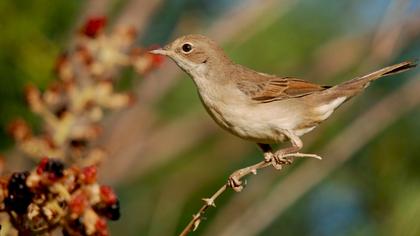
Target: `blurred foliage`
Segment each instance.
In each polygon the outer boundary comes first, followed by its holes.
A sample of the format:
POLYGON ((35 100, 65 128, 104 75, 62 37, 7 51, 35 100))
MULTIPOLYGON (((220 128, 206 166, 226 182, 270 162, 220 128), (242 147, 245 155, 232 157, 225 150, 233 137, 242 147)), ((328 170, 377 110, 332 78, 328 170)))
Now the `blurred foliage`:
POLYGON ((43 88, 50 81, 54 78, 52 71, 57 55, 64 47, 66 42, 69 42, 70 38, 69 30, 74 24, 80 9, 81 1, 55 1, 53 2, 45 0, 27 1, 17 0, 19 1, 0 1, 0 27, 2 31, 2 37, 0 37, 0 93, 1 97, 0 102, 0 122, 1 126, 0 133, 0 148, 4 149, 7 146, 11 144, 11 139, 6 135, 5 126, 10 120, 19 116, 24 117, 34 123, 36 118, 28 110, 24 103, 23 94, 24 86, 28 84, 35 84, 43 88))
MULTIPOLYGON (((418 220, 420 216, 420 147, 417 142, 420 138, 420 111, 416 109, 394 123, 363 148, 346 164, 277 218, 261 235, 420 235, 418 220)), ((251 143, 245 153, 238 156, 229 148, 221 151, 220 139, 234 146, 241 141, 218 129, 192 148, 181 153, 163 165, 147 172, 137 179, 118 187, 121 204, 122 219, 112 225, 114 233, 120 235, 160 235, 159 232, 179 232, 199 206, 199 199, 212 193, 233 170, 260 160, 260 153, 251 143), (190 192, 179 192, 177 186, 187 184, 190 192), (162 206, 167 210, 167 216, 155 215, 162 211, 162 206), (158 225, 155 219, 166 219, 158 225), (169 221, 176 225, 165 225, 169 221), (235 161, 226 161, 232 157, 235 161)), ((295 76, 310 80, 310 66, 316 59, 315 52, 326 42, 341 36, 361 35, 377 28, 386 13, 391 0, 355 1, 338 1, 302 0, 285 15, 240 44, 233 40, 224 45, 233 60, 257 70, 275 74, 295 76)), ((31 2, 21 1, 0 1, 0 24, 3 33, 0 39, 0 123, 3 128, 12 117, 30 115, 23 103, 22 93, 25 83, 33 83, 42 87, 53 78, 51 71, 56 56, 70 40, 69 34, 80 11, 82 1, 54 1, 39 0, 31 2)), ((211 22, 240 1, 168 0, 154 17, 146 33, 141 40, 147 44, 168 42, 177 24, 184 17, 191 15, 201 18, 203 22, 211 22)), ((405 82, 399 79, 409 77, 405 75, 378 81, 343 111, 339 110, 335 116, 313 132, 323 132, 307 150, 317 150, 349 124, 354 118, 405 82)), ((191 80, 183 75, 176 84, 159 102, 156 108, 160 124, 194 113, 204 113, 191 80)), ((416 38, 402 49, 400 54, 390 60, 394 62, 420 56, 420 37, 416 38)), ((215 216, 234 194, 230 192, 217 201, 218 209, 211 209, 196 235, 206 231, 215 216)), ((333 84, 360 74, 356 65, 333 78, 329 78, 321 83, 333 84)), ((2 128, 0 134, 0 146, 3 150, 11 144, 2 128)), ((420 6, 417 1, 410 1, 409 11, 419 14, 420 6)), ((114 1, 115 7, 121 8, 125 1, 114 1)), ((258 183, 258 176, 250 180, 250 184, 258 183)), ((133 73, 125 72, 124 77, 131 77, 133 73)), ((280 173, 277 179, 282 179, 286 174, 280 173)), ((281 9, 272 9, 274 15, 281 9)), ((251 27, 259 27, 258 21, 251 27)), ((126 87, 136 83, 121 85, 126 87)), ((251 194, 245 190, 242 194, 251 194)))

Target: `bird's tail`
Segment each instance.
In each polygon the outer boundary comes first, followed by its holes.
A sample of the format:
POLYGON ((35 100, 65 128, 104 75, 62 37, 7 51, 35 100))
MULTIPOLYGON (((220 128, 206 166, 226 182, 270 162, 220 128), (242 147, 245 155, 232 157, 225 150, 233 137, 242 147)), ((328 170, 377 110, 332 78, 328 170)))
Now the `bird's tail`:
POLYGON ((356 78, 342 83, 338 85, 331 88, 339 90, 347 95, 347 99, 355 95, 361 91, 368 86, 369 86, 370 82, 378 79, 382 77, 395 74, 406 71, 417 66, 417 59, 412 61, 407 61, 403 62, 390 66, 381 69, 361 77, 356 78))

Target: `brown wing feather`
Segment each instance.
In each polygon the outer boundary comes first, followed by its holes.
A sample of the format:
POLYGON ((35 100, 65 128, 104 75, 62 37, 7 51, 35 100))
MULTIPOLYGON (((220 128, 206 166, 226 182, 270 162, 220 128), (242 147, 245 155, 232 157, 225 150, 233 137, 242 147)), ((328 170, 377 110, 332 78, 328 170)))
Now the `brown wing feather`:
POLYGON ((275 77, 263 82, 259 82, 257 86, 255 86, 253 93, 249 95, 251 95, 251 99, 257 101, 265 103, 278 100, 305 96, 317 91, 321 91, 330 87, 328 86, 323 86, 319 85, 306 81, 293 78, 277 78, 275 77))
POLYGON ((235 73, 234 75, 237 86, 243 93, 247 95, 253 100, 265 103, 278 100, 305 96, 315 92, 325 90, 331 86, 323 86, 306 81, 291 77, 278 77, 271 75, 260 73, 240 65, 235 65, 235 73))

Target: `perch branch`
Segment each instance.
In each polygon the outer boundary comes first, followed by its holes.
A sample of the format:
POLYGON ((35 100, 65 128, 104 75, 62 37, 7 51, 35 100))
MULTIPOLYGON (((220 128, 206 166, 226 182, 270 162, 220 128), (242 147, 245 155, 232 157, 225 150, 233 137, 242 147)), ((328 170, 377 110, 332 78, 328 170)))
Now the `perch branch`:
MULTIPOLYGON (((189 232, 194 231, 197 229, 205 213, 210 206, 216 207, 215 200, 226 191, 228 187, 230 187, 237 192, 240 192, 243 188, 243 186, 231 186, 230 180, 221 187, 209 198, 203 198, 204 204, 199 210, 196 214, 194 214, 191 220, 181 233, 180 236, 186 236, 189 232)), ((238 170, 234 172, 231 176, 235 176, 238 181, 250 174, 257 175, 257 170, 265 168, 274 164, 265 160, 264 160, 255 164, 238 170)), ((287 154, 283 155, 283 158, 290 159, 290 162, 286 162, 282 165, 277 164, 276 169, 281 170, 283 165, 287 165, 291 164, 294 157, 309 157, 318 159, 322 159, 318 156, 310 154, 296 153, 287 154)))

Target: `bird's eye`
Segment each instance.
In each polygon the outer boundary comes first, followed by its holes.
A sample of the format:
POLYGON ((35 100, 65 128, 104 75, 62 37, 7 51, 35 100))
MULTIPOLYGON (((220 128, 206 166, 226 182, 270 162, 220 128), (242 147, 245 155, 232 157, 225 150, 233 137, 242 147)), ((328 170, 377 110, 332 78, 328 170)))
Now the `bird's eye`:
POLYGON ((186 43, 182 45, 182 51, 186 53, 188 53, 192 51, 192 45, 188 43, 186 43))

